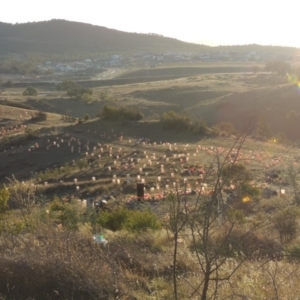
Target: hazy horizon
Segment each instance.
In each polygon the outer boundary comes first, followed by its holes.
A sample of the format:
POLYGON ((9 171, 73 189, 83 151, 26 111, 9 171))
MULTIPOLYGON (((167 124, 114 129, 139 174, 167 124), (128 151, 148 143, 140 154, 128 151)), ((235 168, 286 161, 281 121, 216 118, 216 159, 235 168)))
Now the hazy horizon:
POLYGON ((150 2, 144 2, 142 6, 140 1, 134 0, 123 1, 119 0, 113 0, 108 3, 96 3, 91 0, 86 0, 84 6, 80 3, 54 0, 50 2, 38 2, 34 0, 23 1, 16 0, 3 3, 2 11, 13 12, 0 16, 0 21, 12 24, 43 21, 54 19, 61 19, 91 24, 127 32, 146 33, 153 33, 177 39, 183 41, 213 46, 224 45, 245 45, 252 44, 295 47, 300 48, 300 42, 297 38, 295 19, 297 20, 300 4, 290 0, 274 2, 253 0, 248 6, 237 0, 230 0, 226 1, 218 0, 212 3, 189 0, 176 2, 167 0, 163 1, 154 0, 150 2))

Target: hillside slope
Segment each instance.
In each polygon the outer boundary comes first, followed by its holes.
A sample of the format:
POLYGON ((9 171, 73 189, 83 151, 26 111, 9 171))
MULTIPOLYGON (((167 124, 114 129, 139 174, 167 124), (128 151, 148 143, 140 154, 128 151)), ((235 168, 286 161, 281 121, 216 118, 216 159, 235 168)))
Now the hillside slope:
POLYGON ((135 51, 168 50, 198 50, 210 47, 204 46, 186 43, 175 39, 154 35, 141 34, 124 32, 104 27, 81 23, 62 20, 51 20, 42 22, 19 24, 14 25, 5 23, 0 23, 0 54, 17 53, 38 53, 53 54, 60 53, 69 54, 81 52, 95 53, 106 52, 125 52, 135 50, 135 51))
POLYGON ((288 47, 252 45, 232 46, 211 47, 203 45, 189 43, 166 37, 153 34, 141 34, 124 32, 100 26, 77 22, 62 20, 51 20, 47 21, 18 24, 12 24, 0 22, 0 55, 16 54, 19 55, 42 54, 46 56, 57 56, 71 58, 80 55, 97 55, 105 53, 128 53, 132 54, 136 53, 172 51, 175 52, 201 52, 222 51, 241 52, 245 53, 250 52, 270 53, 284 55, 296 55, 300 49, 288 47))

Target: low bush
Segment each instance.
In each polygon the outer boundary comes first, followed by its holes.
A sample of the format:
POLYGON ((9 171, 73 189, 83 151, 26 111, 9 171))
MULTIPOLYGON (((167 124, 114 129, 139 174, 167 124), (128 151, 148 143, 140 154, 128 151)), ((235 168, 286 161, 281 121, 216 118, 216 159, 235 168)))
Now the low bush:
POLYGON ((164 113, 161 117, 160 121, 164 129, 179 130, 189 130, 192 124, 192 120, 187 116, 183 114, 176 113, 173 111, 171 111, 167 113, 164 113))
POLYGON ((38 112, 35 112, 32 116, 31 120, 34 121, 42 121, 47 120, 47 113, 40 111, 36 111, 38 112))
POLYGON ((53 218, 55 219, 63 225, 63 227, 69 230, 78 230, 79 223, 81 222, 82 216, 80 212, 80 206, 77 205, 77 203, 73 204, 74 203, 66 203, 62 202, 59 198, 56 197, 52 203, 50 205, 50 210, 54 213, 53 218))
POLYGON ((25 91, 22 93, 24 97, 25 96, 37 96, 37 90, 35 88, 31 87, 27 87, 25 91))
POLYGON ((109 120, 126 120, 137 121, 143 119, 144 115, 137 110, 137 109, 129 107, 117 107, 105 105, 102 110, 100 114, 98 114, 98 116, 104 119, 109 120))
POLYGON ((67 91, 67 95, 70 97, 83 97, 83 95, 90 95, 90 97, 93 93, 94 92, 90 89, 86 89, 80 86, 76 87, 72 89, 70 89, 67 91))
POLYGON ((195 134, 203 135, 208 133, 208 128, 204 121, 194 121, 188 116, 184 114, 173 112, 175 111, 170 111, 168 112, 163 114, 160 119, 160 122, 163 128, 168 130, 185 131, 189 131, 195 134))
POLYGON ((100 225, 113 231, 122 230, 120 229, 125 229, 129 231, 142 231, 147 229, 151 229, 155 230, 160 228, 160 224, 158 220, 156 215, 148 211, 139 211, 129 210, 125 208, 120 208, 112 212, 105 211, 100 214, 98 221, 100 225))

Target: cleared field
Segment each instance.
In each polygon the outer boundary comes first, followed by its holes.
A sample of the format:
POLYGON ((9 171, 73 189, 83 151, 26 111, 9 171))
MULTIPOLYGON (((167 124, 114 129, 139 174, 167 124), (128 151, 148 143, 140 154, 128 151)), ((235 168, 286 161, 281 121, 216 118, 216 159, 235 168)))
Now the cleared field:
POLYGON ((234 73, 253 72, 253 65, 224 65, 214 64, 216 65, 201 66, 191 67, 193 66, 170 67, 160 67, 140 69, 126 72, 115 78, 121 79, 126 78, 144 78, 159 77, 166 76, 164 77, 173 76, 179 76, 183 77, 204 74, 230 73, 234 73))

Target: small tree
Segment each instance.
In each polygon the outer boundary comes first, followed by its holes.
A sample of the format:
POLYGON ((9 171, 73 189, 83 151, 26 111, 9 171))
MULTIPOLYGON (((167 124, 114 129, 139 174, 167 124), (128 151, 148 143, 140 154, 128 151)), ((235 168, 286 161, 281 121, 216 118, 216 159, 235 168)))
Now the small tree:
MULTIPOLYGON (((227 204, 225 200, 223 190, 229 182, 236 186, 248 180, 248 173, 244 166, 237 162, 241 149, 249 133, 245 134, 241 134, 229 150, 222 153, 217 152, 211 164, 205 172, 204 182, 210 182, 211 187, 209 191, 201 190, 196 198, 187 202, 188 208, 185 207, 184 202, 180 201, 179 197, 185 197, 178 194, 170 212, 172 223, 173 233, 184 233, 185 241, 189 242, 191 253, 197 261, 194 267, 196 272, 201 274, 197 283, 193 282, 188 282, 186 287, 190 290, 189 294, 186 298, 203 300, 210 299, 218 299, 220 294, 219 288, 227 282, 229 284, 237 271, 246 261, 263 254, 260 254, 260 250, 263 243, 267 243, 266 247, 269 252, 267 255, 276 255, 276 245, 269 241, 262 241, 259 236, 255 234, 260 229, 270 224, 272 219, 267 217, 255 220, 255 222, 247 222, 244 211, 227 204), (229 269, 226 263, 229 258, 234 259, 234 267, 229 269)), ((176 262, 174 262, 173 277, 173 284, 175 299, 179 299, 176 271, 176 262)), ((177 245, 174 241, 173 257, 175 261, 177 255, 177 245)), ((240 198, 240 203, 243 203, 240 198)))
POLYGON ((91 104, 89 103, 93 102, 93 98, 92 98, 91 94, 87 93, 83 93, 85 94, 82 94, 81 98, 85 104, 91 104))
POLYGON ((87 121, 88 121, 90 117, 88 116, 90 115, 86 114, 84 116, 84 120, 87 121))
POLYGON ((71 89, 79 88, 80 87, 76 82, 66 79, 65 78, 62 82, 56 85, 56 90, 61 91, 67 91, 71 89))
POLYGON ((23 92, 23 96, 37 96, 37 90, 35 88, 31 87, 27 87, 25 91, 23 92))

